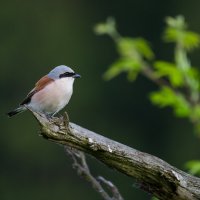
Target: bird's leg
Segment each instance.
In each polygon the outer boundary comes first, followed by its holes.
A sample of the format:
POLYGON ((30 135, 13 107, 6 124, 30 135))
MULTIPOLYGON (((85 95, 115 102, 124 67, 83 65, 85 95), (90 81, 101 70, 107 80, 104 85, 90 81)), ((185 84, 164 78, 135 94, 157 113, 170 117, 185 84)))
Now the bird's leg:
POLYGON ((65 110, 63 118, 64 127, 65 126, 68 130, 69 126, 69 117, 67 112, 65 110))
POLYGON ((49 121, 53 121, 54 118, 53 115, 49 114, 44 115, 46 116, 46 117, 49 121))

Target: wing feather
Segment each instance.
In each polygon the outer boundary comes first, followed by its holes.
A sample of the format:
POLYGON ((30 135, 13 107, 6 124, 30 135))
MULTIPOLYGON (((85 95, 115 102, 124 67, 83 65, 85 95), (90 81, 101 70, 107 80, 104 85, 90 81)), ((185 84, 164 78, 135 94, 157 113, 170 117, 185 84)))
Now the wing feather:
POLYGON ((32 96, 36 93, 41 90, 46 86, 52 82, 54 81, 54 80, 50 78, 46 75, 47 76, 42 77, 35 85, 35 86, 29 93, 26 98, 22 101, 20 105, 22 105, 30 103, 32 96))

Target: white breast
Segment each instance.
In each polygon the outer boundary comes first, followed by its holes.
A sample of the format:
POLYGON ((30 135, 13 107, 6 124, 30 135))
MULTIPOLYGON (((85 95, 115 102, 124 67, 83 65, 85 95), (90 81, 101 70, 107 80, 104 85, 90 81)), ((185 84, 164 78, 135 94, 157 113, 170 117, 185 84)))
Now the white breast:
POLYGON ((73 92, 73 85, 74 79, 70 77, 71 78, 66 77, 68 78, 63 78, 56 80, 45 87, 45 88, 38 92, 33 96, 29 105, 32 109, 36 111, 41 112, 48 114, 54 114, 58 112, 67 105, 70 99, 73 92))

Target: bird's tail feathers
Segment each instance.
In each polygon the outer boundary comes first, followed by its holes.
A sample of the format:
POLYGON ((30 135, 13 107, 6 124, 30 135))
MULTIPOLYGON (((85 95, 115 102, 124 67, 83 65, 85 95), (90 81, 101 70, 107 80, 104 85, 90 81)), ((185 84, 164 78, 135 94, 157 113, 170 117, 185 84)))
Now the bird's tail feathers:
POLYGON ((22 106, 19 107, 7 113, 8 117, 11 117, 22 112, 26 110, 26 107, 22 106))

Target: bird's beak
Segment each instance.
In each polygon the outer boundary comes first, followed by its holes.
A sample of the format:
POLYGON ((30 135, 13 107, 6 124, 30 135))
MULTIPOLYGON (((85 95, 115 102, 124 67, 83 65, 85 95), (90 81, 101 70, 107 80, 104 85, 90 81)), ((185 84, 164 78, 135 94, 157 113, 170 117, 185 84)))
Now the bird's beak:
POLYGON ((78 74, 76 74, 71 77, 75 78, 80 78, 82 77, 78 74))

